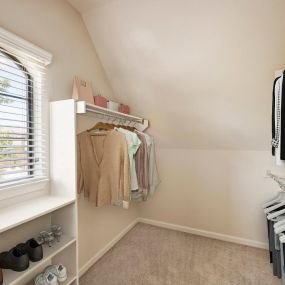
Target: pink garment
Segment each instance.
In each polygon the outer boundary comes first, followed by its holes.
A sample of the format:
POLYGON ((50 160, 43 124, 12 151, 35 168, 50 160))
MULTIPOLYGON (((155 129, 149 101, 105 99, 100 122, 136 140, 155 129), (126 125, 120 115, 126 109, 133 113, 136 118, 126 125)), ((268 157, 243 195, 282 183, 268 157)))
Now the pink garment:
POLYGON ((94 104, 101 107, 106 108, 107 108, 107 99, 104 97, 100 95, 96 95, 95 97, 94 95, 94 104))

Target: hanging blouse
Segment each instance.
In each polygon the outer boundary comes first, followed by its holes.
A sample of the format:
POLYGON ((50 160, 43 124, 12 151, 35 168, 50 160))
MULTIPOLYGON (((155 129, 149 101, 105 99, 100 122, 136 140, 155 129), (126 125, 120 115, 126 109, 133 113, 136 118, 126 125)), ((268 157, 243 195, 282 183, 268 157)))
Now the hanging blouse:
POLYGON ((130 169, 128 149, 127 143, 124 135, 116 130, 108 132, 94 133, 86 131, 77 135, 77 148, 78 164, 77 168, 78 180, 78 194, 83 192, 86 197, 97 206, 112 205, 116 205, 120 202, 123 202, 123 206, 127 208, 129 203, 131 186, 130 181, 130 169))
POLYGON ((134 157, 139 148, 141 144, 141 142, 136 133, 132 132, 122 128, 116 128, 117 131, 125 135, 126 141, 127 139, 129 158, 130 163, 131 181, 131 190, 133 191, 138 190, 139 187, 138 186, 137 175, 135 167, 135 162, 134 157))
POLYGON ((138 136, 141 142, 140 148, 138 150, 135 156, 135 165, 138 181, 138 186, 139 188, 137 192, 132 192, 131 198, 134 200, 139 201, 146 200, 148 194, 149 184, 149 166, 148 147, 147 142, 144 135, 137 133, 138 136))
POLYGON ((148 186, 147 195, 150 194, 152 195, 157 187, 161 181, 158 172, 157 168, 156 159, 155 147, 154 138, 149 135, 148 134, 137 131, 137 133, 145 138, 146 146, 147 144, 148 162, 148 186))

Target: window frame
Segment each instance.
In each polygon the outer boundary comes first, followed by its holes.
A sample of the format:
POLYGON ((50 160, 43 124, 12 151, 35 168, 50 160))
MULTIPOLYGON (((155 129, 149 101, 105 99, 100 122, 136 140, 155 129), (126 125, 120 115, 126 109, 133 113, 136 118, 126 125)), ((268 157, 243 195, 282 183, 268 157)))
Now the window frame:
MULTIPOLYGON (((50 152, 48 140, 44 146, 46 147, 47 165, 48 165, 47 172, 47 176, 39 179, 35 178, 27 179, 23 179, 10 183, 0 185, 0 206, 14 204, 16 201, 19 202, 34 196, 41 195, 42 192, 49 193, 49 171, 50 173, 49 156, 50 152)), ((36 45, 0 27, 0 46, 9 53, 11 52, 20 58, 24 57, 34 63, 42 65, 43 67, 47 67, 52 61, 52 54, 36 45)), ((48 106, 47 109, 47 114, 45 110, 41 115, 42 124, 46 125, 46 131, 49 132, 49 119, 48 106)), ((34 92, 33 93, 33 98, 30 97, 30 103, 34 104, 34 92)), ((35 117, 31 118, 30 122, 35 123, 35 117)), ((34 84, 29 88, 34 91, 34 84)))

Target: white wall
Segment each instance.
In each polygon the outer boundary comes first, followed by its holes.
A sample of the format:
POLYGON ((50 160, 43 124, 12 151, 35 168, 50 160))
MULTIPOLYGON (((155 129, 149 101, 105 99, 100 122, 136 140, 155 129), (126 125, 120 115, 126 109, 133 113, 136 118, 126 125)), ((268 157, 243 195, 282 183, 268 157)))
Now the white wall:
POLYGON ((160 173, 163 179, 155 195, 141 207, 141 217, 162 221, 208 231, 266 243, 267 239, 264 214, 261 210, 262 203, 272 196, 279 188, 269 179, 264 179, 266 170, 271 169, 278 173, 278 168, 274 166, 270 154, 266 151, 243 151, 203 150, 159 149, 157 153, 160 173))
POLYGON ((88 80, 92 80, 94 92, 101 92, 108 97, 112 97, 113 93, 100 62, 97 56, 87 31, 78 13, 63 0, 42 0, 38 1, 32 0, 19 1, 15 0, 1 0, 1 12, 0 25, 9 31, 14 33, 52 53, 53 55, 53 62, 48 69, 48 92, 50 100, 67 99, 71 97, 73 76, 78 75, 88 80))
MULTIPOLYGON (((71 98, 73 76, 78 75, 88 80, 92 80, 94 92, 98 92, 109 98, 113 98, 113 93, 92 43, 80 15, 64 0, 27 0, 23 1, 13 0, 0 0, 1 15, 0 20, 0 26, 39 46, 53 54, 53 61, 48 70, 48 93, 50 101, 71 98)), ((96 209, 83 200, 79 201, 79 230, 80 266, 82 266, 92 257, 105 245, 110 241, 137 216, 137 211, 134 207, 130 212, 119 209, 96 209)))
POLYGON ((285 19, 284 14, 285 4, 284 0, 238 0, 199 1, 191 0, 144 0, 68 0, 76 7, 81 10, 83 18, 117 97, 130 105, 134 113, 150 119, 151 125, 150 131, 156 138, 158 149, 158 161, 163 182, 153 199, 141 206, 141 216, 149 218, 260 241, 266 241, 264 221, 260 206, 263 201, 275 194, 276 190, 272 183, 264 180, 265 171, 273 166, 270 154, 271 94, 274 71, 285 67, 285 19))

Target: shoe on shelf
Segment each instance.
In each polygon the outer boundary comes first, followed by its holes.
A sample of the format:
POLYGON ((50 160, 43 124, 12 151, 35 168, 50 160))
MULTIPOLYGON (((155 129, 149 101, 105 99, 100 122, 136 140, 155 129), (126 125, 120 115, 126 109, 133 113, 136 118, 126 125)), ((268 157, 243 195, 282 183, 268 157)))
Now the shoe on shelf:
POLYGON ((10 269, 14 271, 20 272, 26 270, 29 266, 29 257, 27 253, 22 251, 15 247, 9 251, 0 253, 0 268, 5 269, 10 269))
POLYGON ((50 272, 46 272, 39 274, 34 281, 35 285, 58 285, 57 277, 53 274, 50 272))
POLYGON ((57 264, 59 265, 54 265, 48 266, 45 270, 45 272, 49 272, 53 274, 57 277, 58 282, 64 282, 67 278, 67 271, 66 267, 61 264, 57 264))
POLYGON ((43 250, 42 245, 38 243, 35 239, 30 239, 25 243, 21 243, 16 246, 17 249, 24 253, 25 251, 28 255, 30 260, 34 262, 40 261, 43 257, 43 250))

